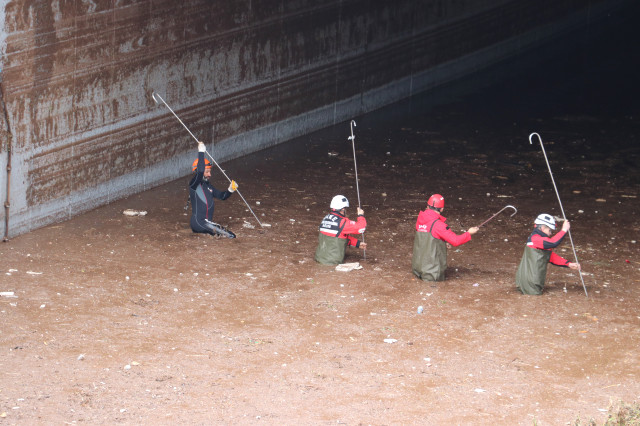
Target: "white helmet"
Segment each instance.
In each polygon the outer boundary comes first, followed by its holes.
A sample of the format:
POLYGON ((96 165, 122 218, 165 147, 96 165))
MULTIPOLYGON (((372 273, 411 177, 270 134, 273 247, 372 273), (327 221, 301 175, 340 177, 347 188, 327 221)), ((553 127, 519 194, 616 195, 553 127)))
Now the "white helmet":
POLYGON ((555 230, 556 228, 556 222, 553 216, 552 216, 548 214, 542 214, 538 215, 534 222, 534 224, 539 225, 545 225, 549 227, 550 229, 555 230))
POLYGON ((341 210, 341 209, 349 207, 349 203, 346 197, 342 195, 337 195, 333 197, 333 198, 330 205, 330 208, 334 210, 341 210))

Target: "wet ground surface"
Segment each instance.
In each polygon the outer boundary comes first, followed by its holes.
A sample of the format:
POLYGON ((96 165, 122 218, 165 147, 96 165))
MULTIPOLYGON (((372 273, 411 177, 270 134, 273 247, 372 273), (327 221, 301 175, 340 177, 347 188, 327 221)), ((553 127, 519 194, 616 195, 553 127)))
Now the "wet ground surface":
MULTIPOLYGON (((238 240, 222 240, 190 233, 185 205, 188 177, 0 244, 0 291, 13 292, 15 297, 0 296, 0 422, 8 424, 153 424, 564 424, 580 417, 604 420, 610 401, 640 399, 640 310, 639 200, 640 184, 639 111, 618 101, 628 92, 607 87, 615 102, 582 102, 582 85, 566 89, 567 99, 539 92, 545 78, 524 83, 510 80, 474 96, 455 97, 445 90, 437 93, 451 102, 433 108, 427 104, 436 94, 356 119, 356 143, 361 202, 369 223, 366 252, 350 249, 346 262, 360 262, 364 269, 344 273, 313 262, 318 226, 334 194, 345 194, 355 206, 357 197, 348 122, 224 165, 266 228, 261 228, 238 196, 217 204, 215 219, 238 234, 238 240), (514 275, 535 215, 543 212, 562 215, 539 145, 529 145, 530 132, 541 134, 571 229, 588 296, 576 271, 550 267, 544 295, 521 296, 515 289, 514 275), (501 215, 481 229, 470 243, 450 250, 446 283, 418 282, 410 272, 415 219, 432 192, 444 194, 450 227, 457 232, 478 224, 509 203, 518 209, 517 216, 501 215), (148 211, 145 217, 123 216, 125 208, 148 211)), ((573 260, 571 245, 567 238, 557 253, 573 260)))

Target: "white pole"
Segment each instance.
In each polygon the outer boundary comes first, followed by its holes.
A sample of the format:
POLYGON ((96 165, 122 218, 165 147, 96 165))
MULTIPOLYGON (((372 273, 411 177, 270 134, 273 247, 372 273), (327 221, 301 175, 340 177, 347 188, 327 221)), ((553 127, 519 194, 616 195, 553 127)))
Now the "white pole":
MULTIPOLYGON (((357 194, 358 200, 358 207, 361 208, 360 194, 359 191, 359 182, 358 177, 356 157, 355 144, 355 137, 353 129, 356 125, 355 119, 350 121, 351 136, 347 139, 352 141, 354 164, 357 194)), ((363 257, 366 261, 366 247, 363 251, 363 257)), ((362 234, 362 242, 365 243, 364 232, 362 234)))
MULTIPOLYGON (((561 210, 563 218, 566 222, 566 217, 556 184, 551 169, 541 138, 539 134, 534 132, 530 134, 529 138, 530 144, 534 144, 532 138, 534 134, 538 137, 540 144, 551 178, 554 188, 561 210)), ((575 261, 579 264, 574 244, 572 238, 570 228, 568 233, 572 248, 575 261)), ((586 296, 588 297, 586 286, 580 269, 578 269, 579 275, 586 296)))

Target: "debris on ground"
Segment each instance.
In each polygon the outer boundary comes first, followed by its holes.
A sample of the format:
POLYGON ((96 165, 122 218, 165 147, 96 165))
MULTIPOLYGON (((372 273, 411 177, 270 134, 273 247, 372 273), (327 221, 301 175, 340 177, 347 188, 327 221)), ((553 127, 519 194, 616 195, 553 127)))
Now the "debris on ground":
POLYGON ((363 269, 363 267, 358 263, 360 262, 353 262, 351 263, 346 263, 337 265, 335 269, 336 271, 347 272, 358 269, 363 269))
POLYGON ((123 212, 124 215, 129 216, 143 216, 147 215, 147 211, 141 211, 130 209, 125 209, 123 212))

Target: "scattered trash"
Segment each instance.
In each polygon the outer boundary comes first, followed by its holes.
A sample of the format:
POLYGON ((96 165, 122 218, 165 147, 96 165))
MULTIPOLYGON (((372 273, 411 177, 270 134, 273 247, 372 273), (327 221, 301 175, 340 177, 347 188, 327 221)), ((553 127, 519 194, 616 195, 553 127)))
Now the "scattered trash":
POLYGON ((637 196, 635 195, 623 195, 625 194, 621 195, 621 197, 626 198, 637 198, 637 196))
POLYGON ((44 273, 40 272, 28 271, 25 273, 32 275, 41 275, 44 273))
POLYGON ((335 269, 336 271, 347 272, 358 269, 362 269, 363 267, 358 263, 360 262, 353 262, 351 263, 346 263, 337 265, 335 269))
POLYGON ((81 354, 77 357, 78 358, 76 359, 80 361, 85 359, 85 355, 83 354, 81 354))
POLYGON ((486 392, 486 390, 480 388, 477 388, 473 390, 475 391, 473 392, 482 393, 486 392))
POLYGON ((388 338, 383 340, 385 341, 383 342, 388 343, 393 343, 397 342, 397 339, 388 338))
POLYGON ((584 210, 578 210, 578 213, 582 214, 583 212, 584 214, 584 210))
POLYGON ((271 227, 271 224, 263 223, 262 226, 265 227, 271 227))
POLYGON ((330 156, 338 156, 338 152, 334 151, 329 151, 328 154, 330 156))
POLYGON ((242 226, 245 228, 252 229, 253 229, 256 227, 250 223, 246 221, 245 220, 242 226))
POLYGON ((424 313, 423 312, 423 306, 419 306, 417 309, 417 313, 420 314, 424 313))
POLYGON ((123 214, 127 216, 145 216, 147 213, 147 211, 140 211, 131 209, 127 209, 123 211, 123 214))
POLYGON ((600 198, 599 198, 594 201, 598 202, 602 202, 602 203, 606 202, 606 199, 600 198))
POLYGON ((17 298, 17 296, 15 296, 14 292, 10 291, 3 291, 5 292, 0 292, 0 296, 3 297, 13 298, 17 298))
POLYGON ((474 283, 473 285, 474 287, 478 287, 479 285, 479 283, 474 283))

